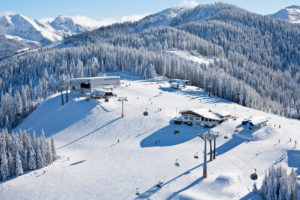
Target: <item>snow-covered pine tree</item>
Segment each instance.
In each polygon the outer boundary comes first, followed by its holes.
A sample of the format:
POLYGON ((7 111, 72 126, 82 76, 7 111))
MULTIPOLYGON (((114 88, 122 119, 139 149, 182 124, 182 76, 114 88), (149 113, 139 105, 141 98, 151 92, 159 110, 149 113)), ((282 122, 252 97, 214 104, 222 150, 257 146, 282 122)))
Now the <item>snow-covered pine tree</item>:
POLYGON ((38 169, 43 167, 45 166, 44 159, 41 152, 41 142, 40 138, 37 138, 36 146, 35 150, 36 148, 36 165, 38 169))
POLYGON ((53 161, 57 159, 56 150, 56 149, 53 138, 51 138, 51 147, 52 153, 53 161))
POLYGON ((17 138, 15 136, 14 139, 14 147, 15 163, 14 161, 15 165, 15 173, 13 173, 17 176, 19 176, 23 174, 22 162, 21 161, 18 148, 19 145, 18 144, 17 138))
POLYGON ((4 138, 1 138, 0 143, 0 154, 1 162, 0 167, 1 179, 4 180, 5 180, 10 176, 8 162, 6 148, 6 142, 2 139, 4 138))
POLYGON ((42 128, 40 139, 39 137, 40 143, 40 147, 41 155, 43 159, 44 163, 44 165, 47 165, 46 158, 47 149, 46 148, 46 143, 47 143, 44 130, 42 128))
POLYGON ((29 157, 28 158, 28 168, 29 170, 33 170, 37 168, 36 154, 32 145, 30 143, 28 149, 29 149, 28 152, 29 157))
POLYGON ((53 161, 53 157, 51 147, 49 143, 48 142, 47 140, 45 143, 45 151, 46 149, 45 158, 45 164, 48 165, 52 163, 53 161))

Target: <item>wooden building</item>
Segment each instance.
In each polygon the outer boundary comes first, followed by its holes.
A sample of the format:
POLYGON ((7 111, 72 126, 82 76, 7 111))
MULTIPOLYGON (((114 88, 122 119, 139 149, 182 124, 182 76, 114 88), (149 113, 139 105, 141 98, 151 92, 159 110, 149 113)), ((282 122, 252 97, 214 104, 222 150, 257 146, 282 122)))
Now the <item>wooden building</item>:
POLYGON ((213 127, 221 123, 230 117, 230 113, 223 111, 214 112, 214 111, 203 108, 198 108, 200 109, 190 110, 185 110, 178 112, 182 115, 176 120, 180 120, 183 123, 191 125, 199 125, 205 127, 213 127))

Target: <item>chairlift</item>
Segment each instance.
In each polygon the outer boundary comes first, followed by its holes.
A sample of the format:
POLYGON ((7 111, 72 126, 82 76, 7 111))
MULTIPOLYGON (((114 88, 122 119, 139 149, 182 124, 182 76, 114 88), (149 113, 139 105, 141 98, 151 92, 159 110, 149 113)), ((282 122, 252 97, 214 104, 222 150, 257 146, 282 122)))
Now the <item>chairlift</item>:
POLYGON ((257 180, 258 176, 256 172, 256 170, 255 168, 255 172, 250 175, 251 180, 257 180))
POLYGON ((177 159, 176 158, 175 165, 175 166, 179 167, 179 164, 177 159))
POLYGON ((138 192, 138 188, 136 188, 136 193, 134 193, 138 196, 141 194, 138 192))
POLYGON ((195 156, 194 154, 194 159, 198 159, 199 157, 198 156, 198 152, 196 152, 195 156))
POLYGON ((157 185, 156 186, 157 188, 161 188, 163 186, 160 184, 163 184, 159 181, 157 185))
POLYGON ((174 130, 173 133, 174 135, 178 135, 180 133, 179 130, 174 130))

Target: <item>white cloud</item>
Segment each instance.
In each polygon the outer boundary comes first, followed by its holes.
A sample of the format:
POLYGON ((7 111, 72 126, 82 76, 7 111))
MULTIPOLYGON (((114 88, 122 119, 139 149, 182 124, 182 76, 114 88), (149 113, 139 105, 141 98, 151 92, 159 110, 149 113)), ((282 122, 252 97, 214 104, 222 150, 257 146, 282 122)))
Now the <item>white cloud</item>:
POLYGON ((180 6, 189 7, 194 7, 200 4, 195 0, 183 0, 180 5, 180 6))
POLYGON ((143 18, 148 15, 150 14, 148 13, 141 15, 135 15, 127 16, 123 16, 121 19, 122 22, 129 21, 137 21, 143 18))
POLYGON ((18 13, 11 11, 7 11, 5 12, 0 12, 0 16, 9 15, 13 15, 18 13))
POLYGON ((112 18, 108 18, 100 20, 99 23, 102 26, 110 25, 114 23, 121 22, 131 21, 132 22, 137 21, 143 18, 148 15, 150 14, 148 13, 141 15, 136 15, 124 16, 118 19, 112 18))

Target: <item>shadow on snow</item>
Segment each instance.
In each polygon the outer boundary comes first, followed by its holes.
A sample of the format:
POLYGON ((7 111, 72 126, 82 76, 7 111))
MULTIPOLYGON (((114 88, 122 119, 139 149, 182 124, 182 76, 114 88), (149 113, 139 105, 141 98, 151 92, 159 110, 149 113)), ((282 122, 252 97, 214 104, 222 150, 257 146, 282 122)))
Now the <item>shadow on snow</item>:
POLYGON ((297 168, 296 172, 298 176, 299 174, 300 176, 300 150, 289 150, 287 151, 288 159, 288 166, 290 167, 297 168))
MULTIPOLYGON (((162 188, 163 187, 174 181, 183 176, 186 175, 190 174, 192 171, 202 166, 204 164, 202 163, 198 165, 177 176, 164 183, 165 182, 161 182, 159 183, 161 187, 157 187, 157 184, 152 187, 143 193, 139 196, 134 199, 138 200, 147 199, 162 188)), ((168 200, 173 198, 179 194, 180 193, 194 186, 203 180, 203 177, 200 177, 187 186, 182 189, 179 190, 175 192, 167 198, 168 200)))
POLYGON ((78 161, 71 164, 69 165, 72 166, 77 165, 82 163, 86 161, 87 160, 80 160, 82 161, 78 161))
POLYGON ((141 141, 140 146, 144 148, 144 147, 165 146, 170 146, 180 144, 188 141, 198 136, 196 135, 199 134, 209 129, 207 129, 200 126, 189 126, 184 124, 180 125, 176 125, 171 122, 170 123, 170 124, 161 129, 158 130, 149 136, 145 138, 141 141), (178 130, 180 133, 176 135, 174 135, 174 130, 178 130))
MULTIPOLYGON (((23 121, 21 125, 14 129, 16 132, 20 129, 24 129, 28 132, 33 133, 31 132, 35 131, 38 136, 43 128, 47 137, 51 136, 70 126, 78 121, 83 120, 81 119, 88 115, 93 108, 99 104, 95 101, 87 101, 83 99, 78 100, 79 95, 70 93, 69 96, 69 102, 64 104, 62 107, 61 102, 61 96, 59 95, 48 99, 43 103, 32 113, 23 121), (32 122, 38 122, 33 127, 32 122)), ((65 93, 64 95, 64 101, 65 99, 65 93)))
POLYGON ((248 142, 253 140, 252 135, 257 129, 250 130, 247 126, 243 126, 245 127, 240 131, 239 132, 232 135, 232 138, 220 146, 216 149, 216 155, 220 155, 225 153, 236 147, 245 142, 248 142))

